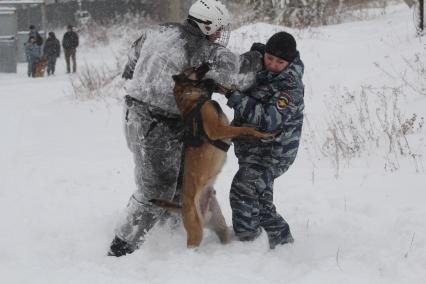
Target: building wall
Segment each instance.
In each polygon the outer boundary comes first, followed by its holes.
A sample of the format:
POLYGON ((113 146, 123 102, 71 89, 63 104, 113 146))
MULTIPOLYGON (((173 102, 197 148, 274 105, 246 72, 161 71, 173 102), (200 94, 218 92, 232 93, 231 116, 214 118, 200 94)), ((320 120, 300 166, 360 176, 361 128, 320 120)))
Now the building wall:
POLYGON ((15 35, 17 31, 17 14, 15 9, 14 8, 4 7, 0 7, 0 36, 4 36, 15 35))

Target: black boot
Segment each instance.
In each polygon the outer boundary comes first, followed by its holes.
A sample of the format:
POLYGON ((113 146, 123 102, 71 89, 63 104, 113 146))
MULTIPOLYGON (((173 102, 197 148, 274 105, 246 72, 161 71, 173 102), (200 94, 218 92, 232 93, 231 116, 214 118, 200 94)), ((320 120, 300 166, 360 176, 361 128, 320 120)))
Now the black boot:
POLYGON ((272 240, 271 238, 269 239, 270 249, 275 249, 275 247, 279 245, 290 244, 294 243, 294 238, 293 238, 291 233, 290 230, 284 232, 284 237, 282 237, 278 240, 272 240))
POLYGON ((261 228, 257 228, 256 232, 252 233, 254 232, 246 233, 240 233, 235 235, 237 235, 239 240, 242 241, 253 241, 258 238, 261 234, 262 233, 262 229, 261 228))
POLYGON ((136 247, 122 240, 116 236, 115 237, 110 246, 110 251, 108 252, 108 256, 114 256, 119 257, 127 254, 131 254, 136 248, 136 247))

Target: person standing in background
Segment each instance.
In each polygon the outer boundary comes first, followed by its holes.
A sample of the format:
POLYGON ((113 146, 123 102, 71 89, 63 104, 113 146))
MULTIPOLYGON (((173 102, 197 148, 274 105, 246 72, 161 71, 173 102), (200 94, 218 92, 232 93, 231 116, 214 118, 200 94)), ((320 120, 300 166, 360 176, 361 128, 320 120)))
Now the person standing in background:
POLYGON ((41 55, 41 47, 37 45, 35 36, 30 36, 29 40, 25 45, 25 54, 27 59, 28 65, 27 73, 28 77, 34 77, 34 73, 36 64, 37 64, 40 59, 41 55))
POLYGON ((70 63, 70 59, 72 59, 73 69, 72 69, 74 74, 75 73, 77 68, 76 67, 76 50, 79 45, 79 39, 78 35, 74 30, 73 32, 73 28, 72 24, 67 26, 67 31, 64 35, 63 37, 62 44, 64 50, 66 63, 67 67, 67 73, 70 73, 71 69, 70 63))
POLYGON ((56 36, 54 32, 49 32, 48 37, 45 43, 43 51, 44 56, 46 57, 48 61, 47 72, 48 75, 54 75, 55 72, 56 60, 60 55, 60 43, 56 36))
POLYGON ((42 46, 43 44, 43 39, 34 25, 30 25, 29 28, 28 42, 30 42, 30 38, 33 37, 35 38, 35 42, 38 46, 42 46))

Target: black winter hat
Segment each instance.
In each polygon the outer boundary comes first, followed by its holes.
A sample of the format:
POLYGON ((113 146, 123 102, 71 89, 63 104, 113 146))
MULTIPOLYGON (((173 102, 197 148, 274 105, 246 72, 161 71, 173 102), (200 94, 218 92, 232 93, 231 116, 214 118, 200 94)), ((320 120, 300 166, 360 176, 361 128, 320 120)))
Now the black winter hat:
POLYGON ((295 38, 290 34, 286 32, 278 32, 271 37, 266 43, 265 52, 280 58, 288 62, 292 62, 295 57, 297 53, 296 44, 295 38))

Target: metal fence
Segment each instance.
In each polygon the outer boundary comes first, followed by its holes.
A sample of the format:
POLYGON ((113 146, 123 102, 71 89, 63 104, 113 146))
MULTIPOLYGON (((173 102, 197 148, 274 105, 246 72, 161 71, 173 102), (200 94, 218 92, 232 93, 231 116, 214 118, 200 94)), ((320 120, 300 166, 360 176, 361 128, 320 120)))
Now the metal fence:
POLYGON ((16 73, 17 71, 16 52, 16 41, 14 36, 0 36, 0 72, 7 73, 16 73))
POLYGON ((17 17, 16 8, 8 7, 0 7, 0 36, 7 36, 16 34, 17 30, 17 17))
POLYGON ((13 73, 17 73, 16 48, 17 18, 16 9, 9 7, 0 7, 0 68, 0 72, 13 73))

